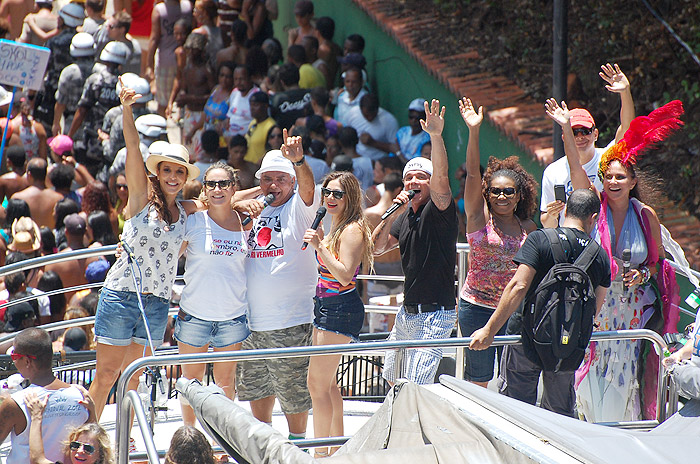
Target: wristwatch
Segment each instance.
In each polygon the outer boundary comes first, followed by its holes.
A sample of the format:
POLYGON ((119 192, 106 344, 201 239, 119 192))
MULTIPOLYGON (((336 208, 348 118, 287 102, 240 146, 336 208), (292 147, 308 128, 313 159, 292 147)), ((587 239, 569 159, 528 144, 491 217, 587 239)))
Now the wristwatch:
POLYGON ((299 161, 293 162, 293 165, 298 167, 303 165, 305 162, 305 157, 302 157, 299 161))

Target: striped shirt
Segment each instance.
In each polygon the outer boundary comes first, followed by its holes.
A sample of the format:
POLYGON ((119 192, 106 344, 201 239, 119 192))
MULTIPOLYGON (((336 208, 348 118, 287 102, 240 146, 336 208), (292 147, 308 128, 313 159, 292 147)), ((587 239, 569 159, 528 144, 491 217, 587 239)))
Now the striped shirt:
POLYGON ((317 253, 316 258, 318 265, 319 274, 318 283, 316 289, 316 296, 320 298, 325 298, 337 296, 346 293, 355 289, 356 285, 356 277, 360 270, 360 265, 356 269, 351 282, 344 286, 336 279, 324 264, 321 257, 317 253))

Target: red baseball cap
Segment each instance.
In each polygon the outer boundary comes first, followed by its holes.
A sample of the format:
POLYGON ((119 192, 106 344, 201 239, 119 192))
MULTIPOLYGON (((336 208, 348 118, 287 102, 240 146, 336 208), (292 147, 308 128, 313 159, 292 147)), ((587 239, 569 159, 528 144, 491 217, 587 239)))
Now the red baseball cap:
POLYGON ((581 108, 574 109, 570 110, 570 123, 573 128, 579 126, 591 129, 595 127, 595 123, 593 118, 591 114, 586 110, 581 108))

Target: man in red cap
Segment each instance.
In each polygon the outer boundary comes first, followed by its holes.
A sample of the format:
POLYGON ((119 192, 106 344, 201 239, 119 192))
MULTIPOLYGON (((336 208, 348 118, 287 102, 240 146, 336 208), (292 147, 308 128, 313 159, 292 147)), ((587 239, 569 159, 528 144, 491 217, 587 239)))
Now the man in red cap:
MULTIPOLYGON (((634 118, 634 105, 628 80, 617 64, 613 65, 609 64, 601 66, 600 77, 607 82, 606 89, 611 92, 619 94, 621 100, 620 125, 617 130, 615 139, 605 148, 599 148, 595 146, 599 133, 592 116, 587 110, 580 108, 570 110, 570 119, 581 163, 591 181, 598 191, 602 191, 602 184, 597 175, 599 162, 602 154, 621 139, 634 118)), ((564 185, 567 199, 573 190, 568 165, 564 157, 552 163, 545 169, 541 185, 542 189, 540 210, 541 214, 540 219, 543 226, 552 228, 562 224, 565 202, 555 200, 554 185, 564 185)))

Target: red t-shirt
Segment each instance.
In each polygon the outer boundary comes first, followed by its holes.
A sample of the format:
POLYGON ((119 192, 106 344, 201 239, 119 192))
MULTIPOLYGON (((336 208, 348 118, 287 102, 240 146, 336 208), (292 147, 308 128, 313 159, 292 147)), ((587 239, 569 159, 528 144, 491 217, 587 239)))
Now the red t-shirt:
POLYGON ((151 16, 154 4, 154 0, 132 0, 132 23, 129 32, 133 37, 149 37, 151 32, 151 16))

